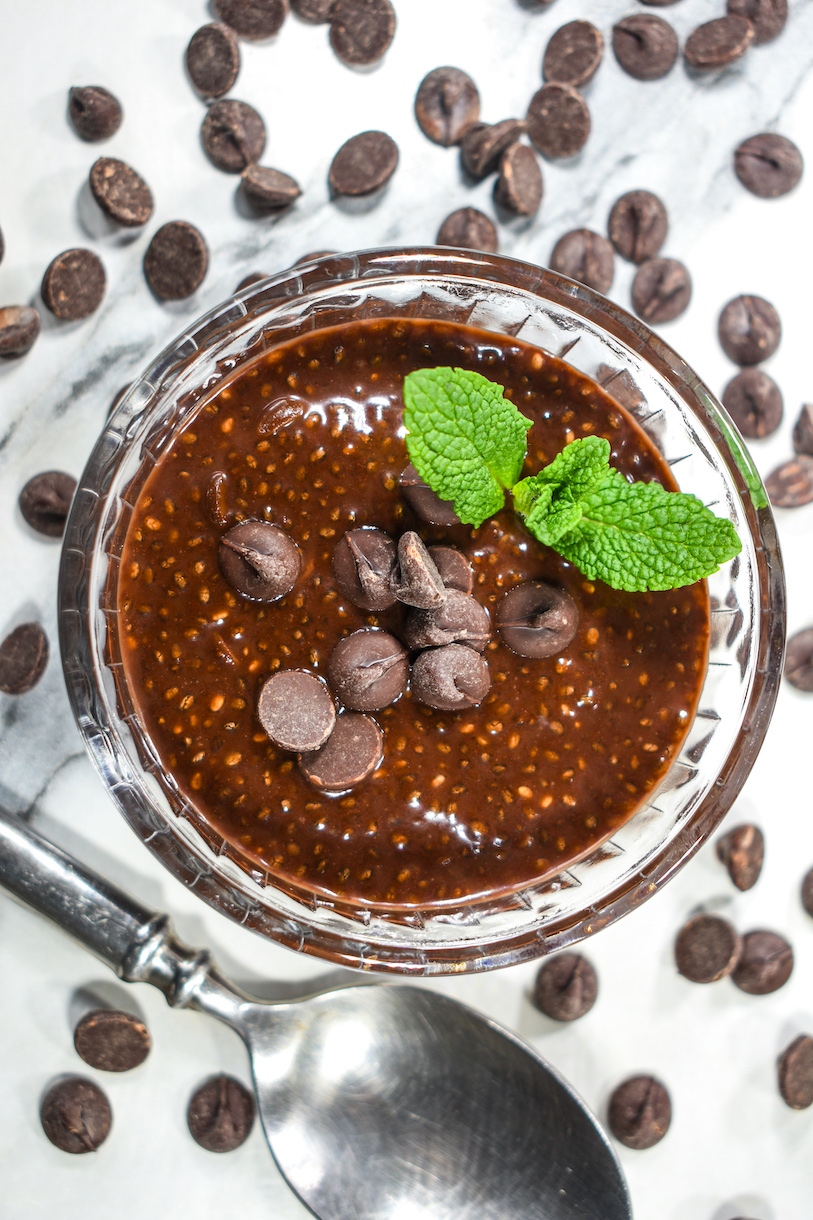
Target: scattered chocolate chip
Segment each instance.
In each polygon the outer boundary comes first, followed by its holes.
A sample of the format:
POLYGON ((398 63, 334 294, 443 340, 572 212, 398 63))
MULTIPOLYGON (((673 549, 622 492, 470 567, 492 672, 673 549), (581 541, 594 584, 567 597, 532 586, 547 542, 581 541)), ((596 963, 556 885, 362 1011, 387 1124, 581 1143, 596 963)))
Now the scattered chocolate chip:
POLYGON ((476 123, 470 126, 463 136, 461 142, 461 161, 467 172, 476 179, 481 179, 496 169, 503 152, 518 140, 525 130, 525 121, 511 118, 495 124, 476 123))
POLYGON ((716 848, 718 857, 725 866, 734 885, 741 891, 750 890, 756 883, 762 870, 764 858, 764 837, 760 829, 752 824, 745 824, 734 828, 717 841, 716 848))
POLYGON ((436 238, 436 244, 440 246, 451 246, 484 251, 495 253, 498 248, 497 230, 490 218, 476 208, 466 207, 454 211, 443 221, 436 238))
POLYGON ((545 81, 578 86, 586 84, 593 78, 601 62, 604 47, 603 38, 599 30, 587 20, 574 20, 560 27, 550 38, 543 57, 542 72, 545 81))
POLYGON ((806 628, 796 633, 788 639, 784 664, 784 677, 797 689, 804 692, 813 692, 813 628, 806 628))
POLYGON ((731 300, 722 310, 718 325, 719 340, 726 354, 736 363, 742 365, 754 365, 770 357, 776 350, 780 342, 782 330, 780 320, 776 310, 767 300, 755 295, 741 295, 731 300))
POLYGON ((734 926, 727 920, 711 914, 700 914, 689 920, 679 932, 675 946, 675 958, 678 971, 691 982, 704 984, 716 981, 732 972, 738 963, 742 950, 742 941, 734 926))
POLYGON ((609 1105, 608 1122, 613 1135, 627 1147, 639 1150, 647 1149, 658 1143, 668 1131, 671 1121, 671 1104, 668 1092, 661 1082, 650 1076, 636 1076, 625 1081, 615 1089, 611 1096, 609 1105))
POLYGON ((385 531, 372 527, 363 527, 346 532, 334 549, 332 564, 333 573, 340 590, 351 603, 363 609, 379 611, 389 608, 397 601, 390 587, 396 561, 396 546, 393 540, 385 531))
POLYGON ((96 1151, 108 1136, 112 1122, 112 1112, 107 1098, 101 1089, 92 1081, 79 1077, 69 1077, 58 1082, 47 1092, 41 1104, 40 1117, 43 1129, 50 1142, 65 1153, 78 1154, 96 1151))
POLYGON ((479 93, 473 80, 464 72, 456 68, 447 66, 435 69, 425 76, 418 89, 415 100, 415 117, 422 131, 430 140, 444 147, 449 147, 459 142, 469 127, 478 121, 480 106, 479 93))
POLYGON ((265 148, 266 140, 266 131, 264 123, 258 112, 246 103, 230 99, 223 99, 216 102, 208 109, 201 127, 201 139, 203 148, 210 161, 218 168, 227 173, 241 173, 248 165, 258 162, 265 148))
POLYGON ((169 300, 182 299, 192 294, 199 286, 206 275, 209 257, 208 248, 202 235, 195 227, 185 221, 172 221, 159 228, 152 238, 144 258, 144 273, 150 288, 160 299, 169 300))
POLYGON ((40 534, 54 538, 61 537, 64 531, 66 519, 76 487, 76 481, 72 476, 60 471, 48 471, 36 475, 29 479, 20 492, 19 505, 23 517, 30 526, 40 534))
POLYGON ((498 631, 504 643, 513 651, 519 655, 538 659, 562 653, 574 638, 578 626, 579 616, 578 608, 572 597, 562 589, 537 581, 528 581, 516 586, 504 595, 497 608, 496 617, 498 631))
POLYGON ((590 962, 580 954, 568 952, 558 954, 543 964, 538 971, 534 988, 533 997, 536 1007, 552 1019, 563 1022, 579 1019, 592 1009, 597 997, 598 983, 596 972, 590 962))
POLYGON ((34 308, 27 306, 8 306, 0 308, 0 357, 11 358, 22 356, 30 350, 39 335, 41 327, 39 315, 34 308))
POLYGON ((799 453, 795 458, 782 463, 765 479, 765 487, 772 504, 776 507, 789 508, 801 507, 813 501, 813 457, 799 453))
POLYGON ((187 1123, 191 1135, 199 1145, 211 1152, 224 1153, 234 1150, 245 1142, 253 1127, 255 1110, 253 1096, 238 1080, 225 1075, 220 1075, 207 1080, 191 1096, 187 1111, 187 1123))
POLYGON ((194 33, 185 52, 185 64, 190 79, 197 92, 205 98, 220 98, 233 87, 240 69, 240 53, 238 41, 232 28, 223 22, 206 24, 194 33))
POLYGON ((744 369, 729 382, 723 393, 722 400, 724 405, 742 434, 749 439, 763 438, 773 433, 780 424, 783 414, 783 400, 781 392, 772 378, 762 370, 754 367, 744 369))
POLYGON ((583 228, 569 231, 558 240, 551 254, 549 262, 551 269, 590 287, 603 294, 608 292, 613 281, 615 267, 613 250, 609 241, 596 232, 583 228))
POLYGON ((151 1038, 145 1025, 129 1013, 108 1009, 97 1009, 86 1013, 76 1027, 74 1034, 74 1045, 77 1052, 88 1065, 98 1070, 113 1072, 128 1071, 140 1065, 146 1058, 151 1048, 151 1038))
POLYGON ((553 159, 573 156, 580 151, 589 136, 591 124, 589 111, 584 99, 575 89, 566 85, 552 83, 543 85, 532 97, 527 114, 527 130, 532 143, 543 156, 553 159))
POLYGON ((227 529, 229 522, 229 517, 227 497, 227 488, 228 484, 227 477, 222 471, 215 471, 210 477, 207 483, 204 495, 204 501, 207 512, 216 526, 221 529, 227 529))
POLYGON ((18 626, 0 643, 0 691, 6 694, 15 695, 26 693, 38 683, 47 665, 49 654, 49 646, 46 634, 39 623, 31 622, 18 626))
POLYGON ((535 154, 529 146, 516 142, 506 149, 500 161, 499 174, 495 187, 494 195, 496 202, 515 214, 523 216, 532 216, 539 210, 543 194, 543 183, 542 174, 535 154))
POLYGON ((406 651, 398 640, 387 632, 371 629, 362 629, 340 640, 332 652, 327 668, 328 680, 337 697, 346 707, 360 711, 374 711, 388 706, 397 700, 405 691, 409 674, 409 665, 406 651))
POLYGON ((633 14, 621 20, 613 27, 612 42, 614 54, 619 65, 629 76, 642 81, 660 79, 670 72, 677 60, 679 53, 679 44, 677 36, 671 25, 660 17, 649 14, 633 14))
POLYGON ((639 264, 656 256, 664 243, 668 229, 668 221, 665 206, 657 196, 647 190, 633 190, 622 195, 614 204, 609 215, 608 226, 609 238, 616 250, 623 258, 639 264))
POLYGON ((802 154, 794 143, 785 137, 772 133, 761 133, 745 140, 736 148, 734 156, 734 169, 741 183, 753 194, 762 198, 774 198, 782 196, 791 191, 800 181, 804 168, 802 154))
POLYGON ((117 223, 125 227, 137 227, 147 223, 153 211, 153 198, 149 188, 141 176, 126 163, 115 158, 104 157, 97 160, 90 170, 89 183, 94 199, 105 214, 117 223))
MULTIPOLYGON (((423 482, 413 464, 409 463, 400 474, 399 481, 400 490, 414 512, 428 523, 447 526, 461 524, 454 510, 453 501, 442 500, 433 489, 423 482)), ((463 211, 475 211, 472 209, 463 209, 463 211)), ((459 243, 440 243, 438 244, 461 244, 459 243)), ((476 214, 482 217, 482 212, 476 214)))
POLYGON ((770 931, 759 930, 744 934, 742 952, 738 965, 732 975, 733 982, 744 992, 754 995, 762 995, 774 992, 787 982, 792 972, 794 961, 792 948, 784 938, 770 931))
POLYGON ((333 731, 325 744, 317 751, 300 755, 299 764, 302 773, 315 787, 327 792, 340 792, 356 786, 365 780, 379 765, 383 756, 383 733, 377 724, 368 716, 353 712, 346 712, 337 717, 333 731))
POLYGON ((411 690, 414 698, 434 709, 452 711, 479 705, 487 694, 491 684, 489 669, 483 657, 472 649, 463 645, 452 643, 439 648, 433 648, 421 653, 413 664, 411 679, 411 690))
POLYGON ((413 609, 407 614, 404 625, 404 639, 409 648, 415 650, 455 643, 464 644, 482 653, 491 638, 491 627, 488 613, 484 606, 469 594, 447 587, 444 603, 436 609, 413 609))
POLYGON ((74 87, 69 90, 68 113, 75 130, 84 141, 93 142, 109 138, 119 129, 123 116, 121 105, 114 95, 102 87, 96 86, 74 87))
POLYGON ((273 743, 283 749, 299 753, 316 750, 326 742, 334 727, 336 716, 333 700, 325 683, 313 674, 303 670, 284 670, 277 672, 266 680, 260 690, 257 709, 260 722, 264 730, 273 743))
MULTIPOLYGON (((802 904, 805 910, 809 915, 813 916, 813 869, 810 869, 803 879, 801 887, 801 898, 802 904)), ((813 632, 811 632, 811 650, 813 653, 813 632)), ((810 688, 813 689, 813 681, 810 688)))
POLYGON ((813 456, 813 405, 808 404, 803 406, 800 414, 794 426, 792 437, 794 450, 798 454, 813 456))
POLYGON ((235 292, 238 293, 258 283, 267 278, 267 274, 259 272, 252 272, 243 277, 236 287, 235 292))
POLYGON ((288 13, 288 0, 214 0, 214 7, 218 17, 242 38, 251 41, 267 39, 275 35, 281 27, 288 13))
POLYGON ((315 24, 329 23, 336 0, 290 0, 291 8, 302 20, 315 24))
POLYGON ((437 569, 420 537, 413 531, 407 531, 399 538, 397 546, 397 561, 391 577, 391 587, 397 600, 410 606, 425 609, 435 609, 442 606, 446 598, 446 591, 437 569))
POLYGON ((653 324, 659 324, 673 320, 682 314, 688 306, 692 296, 692 282, 687 268, 678 260, 666 258, 649 259, 640 266, 633 281, 632 292, 633 307, 642 319, 653 324))
POLYGON ((741 57, 754 40, 754 28, 750 21, 740 15, 729 15, 703 23, 689 35, 684 48, 684 54, 689 65, 699 71, 713 71, 726 67, 741 57))
POLYGON ((42 299, 47 308, 59 318, 68 321, 81 320, 91 315, 101 303, 106 288, 106 273, 100 260, 92 251, 77 248, 63 252, 52 261, 45 273, 41 287, 42 299))
POLYGON ((442 545, 428 547, 429 555, 435 564, 444 585, 447 590, 453 589, 468 594, 472 592, 474 581, 474 572, 471 564, 462 552, 453 547, 442 545))
POLYGON ((303 265, 322 258, 334 256, 338 253, 332 250, 321 250, 310 252, 299 257, 292 265, 297 266, 303 265))
POLYGON ((800 1035, 786 1048, 779 1060, 778 1067, 778 1081, 780 1094, 788 1106, 797 1110, 805 1109, 813 1105, 813 1037, 806 1035, 800 1035))
POLYGON ((230 529, 221 539, 218 550, 218 559, 221 572, 231 586, 246 597, 263 602, 273 602, 287 594, 295 585, 301 570, 301 558, 299 549, 288 533, 273 524, 263 521, 244 521, 230 529))
POLYGON ((258 210, 279 210, 290 206, 302 193, 299 184, 290 176, 278 170, 257 165, 250 165, 243 171, 241 181, 243 193, 254 208, 258 210))
POLYGON ((352 65, 368 65, 380 59, 388 48, 394 36, 396 23, 395 12, 389 0, 336 0, 331 14, 330 41, 334 51, 343 62, 352 65))
POLYGON ((775 39, 784 29, 788 15, 788 0, 727 0, 727 12, 750 20, 754 28, 754 45, 760 45, 775 39))
POLYGON ((383 188, 396 170, 399 158, 398 146, 385 132, 373 130, 361 133, 347 140, 334 155, 329 172, 329 183, 334 195, 365 196, 383 188))

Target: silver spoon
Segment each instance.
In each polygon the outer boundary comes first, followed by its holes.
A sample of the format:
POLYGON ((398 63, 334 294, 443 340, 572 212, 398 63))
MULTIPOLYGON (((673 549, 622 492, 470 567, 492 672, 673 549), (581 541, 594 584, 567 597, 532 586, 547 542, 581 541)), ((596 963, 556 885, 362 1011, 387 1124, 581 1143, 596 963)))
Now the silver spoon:
POLYGON ((0 810, 0 885, 73 935, 127 981, 148 982, 162 990, 171 1006, 196 1008, 225 1022, 242 1037, 251 1059, 260 1118, 277 1164, 296 1194, 322 1220, 632 1220, 627 1188, 610 1145, 592 1115, 564 1081, 528 1047, 494 1023, 438 993, 411 986, 352 986, 293 1003, 263 1003, 243 995, 217 972, 207 952, 193 952, 174 939, 168 917, 150 911, 32 831, 20 819, 0 810))

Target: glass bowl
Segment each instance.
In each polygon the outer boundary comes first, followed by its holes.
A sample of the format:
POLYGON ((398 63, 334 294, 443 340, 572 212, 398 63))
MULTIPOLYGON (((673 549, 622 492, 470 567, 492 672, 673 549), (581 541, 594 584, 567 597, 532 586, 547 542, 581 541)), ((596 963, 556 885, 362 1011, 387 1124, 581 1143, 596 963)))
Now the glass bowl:
POLYGON ((637 907, 669 879, 712 833, 739 793, 761 746, 777 695, 784 642, 784 582, 774 523, 762 483, 728 416, 692 370, 658 337, 620 308, 579 284, 535 266, 503 257, 438 248, 371 251, 325 258, 261 281, 213 310, 165 350, 132 386, 104 427, 80 481, 67 525, 59 581, 61 651, 69 696, 84 742, 117 807, 153 853, 202 899, 244 926, 296 950, 348 966, 415 974, 485 970, 533 958, 578 941, 637 907), (244 360, 310 331, 360 318, 397 316, 449 320, 530 342, 597 381, 640 422, 677 474, 681 485, 733 522, 743 543, 741 554, 709 579, 711 634, 708 666, 696 715, 678 757, 644 805, 603 844, 558 875, 496 897, 404 907, 370 905, 321 893, 265 872, 211 832, 179 798, 171 802, 157 778, 161 766, 122 694, 123 671, 117 651, 115 590, 123 540, 138 490, 181 423, 244 360))

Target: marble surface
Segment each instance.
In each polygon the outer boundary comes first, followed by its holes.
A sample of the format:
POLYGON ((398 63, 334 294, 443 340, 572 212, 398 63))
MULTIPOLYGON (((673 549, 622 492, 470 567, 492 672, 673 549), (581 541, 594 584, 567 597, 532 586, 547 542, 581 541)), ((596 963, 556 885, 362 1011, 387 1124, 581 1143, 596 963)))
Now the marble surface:
MULTIPOLYGON (((375 69, 353 72, 333 58, 325 30, 290 19, 274 43, 243 46, 243 69, 233 94, 254 104, 267 119, 266 162, 296 175, 305 191, 294 211, 277 222, 246 215, 236 199, 236 180, 210 167, 196 136, 204 110, 183 75, 182 51, 195 28, 210 18, 201 0, 90 0, 13 5, 6 0, 3 16, 4 69, 0 86, 0 221, 8 249, 0 271, 0 304, 34 301, 45 265, 64 248, 89 244, 105 261, 110 284, 104 306, 86 323, 61 325, 43 309, 43 334, 29 357, 0 367, 0 631, 37 616, 55 641, 55 589, 59 547, 30 533, 15 507, 20 486, 34 472, 55 467, 79 473, 115 392, 193 318, 225 298, 248 270, 279 270, 308 250, 431 242, 446 213, 469 202, 491 212, 490 180, 471 189, 461 178, 456 153, 429 144, 415 126, 411 103, 417 83, 431 67, 453 62, 478 81, 487 121, 525 113, 548 36, 566 20, 587 16, 606 32, 637 0, 557 0, 543 8, 528 0, 397 0, 398 32, 386 59, 375 69), (153 228, 174 217, 190 220, 205 232, 213 254, 209 274, 193 299, 170 306, 157 303, 144 285, 140 262, 153 228), (399 170, 382 197, 356 204, 330 202, 325 177, 332 154, 347 137, 372 125, 389 131, 402 149, 399 170), (92 216, 82 185, 98 154, 120 156, 145 174, 156 196, 156 216, 144 234, 116 233, 92 216), (96 147, 80 142, 64 118, 69 86, 107 84, 124 102, 126 121, 112 140, 96 147)), ((778 1098, 775 1057, 799 1031, 813 1032, 813 923, 798 903, 799 881, 813 861, 809 760, 813 700, 783 686, 766 745, 728 822, 756 819, 768 838, 765 871, 753 892, 736 893, 709 845, 656 898, 585 946, 600 978, 600 998, 588 1017, 559 1027, 535 1012, 527 999, 536 967, 424 983, 467 1002, 521 1034, 558 1067, 600 1115, 614 1085, 630 1073, 655 1072, 670 1086, 674 1108, 673 1128, 658 1147, 643 1153, 619 1149, 638 1220, 810 1220, 813 1191, 813 1111, 794 1113, 778 1098), (788 986, 764 999, 741 994, 728 981, 702 989, 676 976, 671 949, 676 928, 700 905, 727 913, 741 929, 774 927, 793 941, 797 964, 788 986)), ((64 1219, 214 1216, 225 1208, 245 1220, 298 1220, 306 1214, 281 1180, 258 1129, 236 1153, 216 1158, 191 1142, 183 1118, 189 1092, 204 1076, 223 1070, 248 1078, 244 1052, 233 1035, 200 1015, 170 1011, 157 991, 124 987, 63 935, 0 895, 0 1013, 4 1092, 0 1115, 1 1212, 9 1220, 64 1219), (88 992, 142 1012, 154 1035, 155 1051, 138 1072, 100 1080, 113 1102, 115 1130, 96 1156, 69 1158, 45 1141, 37 1117, 40 1093, 55 1075, 80 1069, 70 1032, 88 992)), ((603 230, 611 203, 626 189, 645 186, 664 197, 672 223, 664 252, 687 262, 695 282, 691 309, 662 332, 717 393, 734 372, 714 337, 717 314, 727 299, 745 290, 769 297, 783 315, 784 339, 769 368, 785 392, 786 418, 776 435, 751 447, 764 475, 790 453, 790 432, 802 402, 811 397, 809 276, 813 265, 813 2, 793 0, 786 33, 722 73, 693 79, 680 63, 665 80, 643 85, 622 74, 610 52, 586 93, 595 123, 589 143, 573 163, 544 165, 545 199, 539 217, 500 225, 502 250, 544 264, 558 235, 579 224, 603 230), (795 193, 778 201, 756 200, 742 189, 731 171, 731 151, 743 137, 775 129, 797 141, 810 167, 795 193)), ((163 871, 118 817, 83 752, 55 656, 39 688, 17 700, 0 695, 0 801, 148 904, 171 912, 184 939, 211 947, 226 973, 261 996, 309 987, 320 965, 262 941, 210 911, 163 871)), ((813 506, 777 514, 787 571, 789 630, 813 624, 813 506)), ((723 10, 722 0, 684 0, 662 11, 682 36, 723 10)), ((633 269, 619 262, 611 296, 626 306, 633 269)))

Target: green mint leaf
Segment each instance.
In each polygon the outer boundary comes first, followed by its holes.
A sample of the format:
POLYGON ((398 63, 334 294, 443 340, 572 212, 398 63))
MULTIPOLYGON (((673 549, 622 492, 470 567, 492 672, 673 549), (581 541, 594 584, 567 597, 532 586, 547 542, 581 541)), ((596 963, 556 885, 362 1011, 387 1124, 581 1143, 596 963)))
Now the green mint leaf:
POLYGON ((526 432, 532 425, 503 394, 503 387, 474 372, 445 367, 414 371, 404 381, 404 423, 408 431, 406 443, 410 458, 421 478, 443 499, 453 501, 455 512, 462 522, 477 526, 504 506, 504 490, 513 487, 519 477, 526 454, 526 432))
POLYGON ((576 528, 582 518, 581 499, 597 486, 609 470, 610 445, 606 439, 593 436, 573 441, 543 470, 522 480, 513 489, 514 507, 525 519, 528 528, 543 544, 555 547, 559 538, 576 528))

